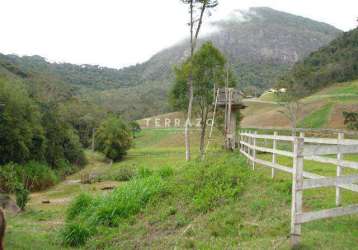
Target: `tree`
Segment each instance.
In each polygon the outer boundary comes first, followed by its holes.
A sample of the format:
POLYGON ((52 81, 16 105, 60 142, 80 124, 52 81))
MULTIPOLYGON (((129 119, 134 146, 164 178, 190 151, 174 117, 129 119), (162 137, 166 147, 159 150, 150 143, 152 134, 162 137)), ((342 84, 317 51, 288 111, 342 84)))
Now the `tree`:
POLYGON ((187 61, 178 68, 175 69, 176 74, 175 83, 171 93, 171 103, 174 108, 182 110, 186 107, 189 101, 187 95, 188 86, 186 80, 189 74, 192 73, 193 87, 193 111, 197 113, 201 119, 200 148, 200 153, 203 158, 205 151, 204 145, 205 143, 205 137, 207 126, 208 116, 213 110, 213 104, 215 100, 215 89, 226 84, 227 77, 229 81, 228 84, 231 88, 236 85, 236 82, 231 71, 227 75, 226 64, 226 59, 217 48, 215 48, 211 42, 206 42, 194 55, 191 61, 187 61))
POLYGON ((279 111, 282 114, 290 121, 290 123, 292 131, 292 136, 296 136, 296 132, 299 115, 301 111, 301 106, 300 98, 303 97, 305 92, 298 88, 295 90, 291 89, 284 93, 279 92, 276 96, 278 97, 279 103, 280 105, 283 109, 279 111))
POLYGON ((136 138, 136 133, 139 133, 141 130, 141 128, 138 122, 134 120, 130 122, 129 125, 131 129, 133 136, 133 138, 136 138))
POLYGON ((110 159, 116 161, 121 160, 127 151, 130 147, 132 143, 132 136, 131 131, 129 127, 123 120, 118 117, 114 116, 110 116, 104 121, 103 121, 96 133, 96 147, 99 151, 103 153, 110 159))
MULTIPOLYGON (((215 8, 218 4, 218 0, 180 0, 185 4, 189 5, 189 11, 190 19, 189 23, 190 31, 190 61, 194 54, 198 39, 199 35, 203 22, 204 15, 207 9, 215 8)), ((188 83, 188 106, 187 117, 185 125, 185 135, 186 157, 186 161, 190 160, 190 144, 189 131, 189 127, 191 120, 192 115, 193 97, 194 93, 193 92, 193 82, 191 70, 189 68, 188 83)))
POLYGON ((99 127, 100 123, 106 118, 107 112, 102 108, 94 104, 87 101, 83 101, 78 98, 73 98, 65 102, 59 103, 58 108, 61 119, 72 125, 73 128, 77 131, 80 141, 83 146, 87 148, 91 145, 93 136, 93 132, 95 128, 99 127))
POLYGON ((64 163, 74 164, 79 166, 83 166, 86 162, 86 161, 82 146, 80 142, 79 137, 75 131, 70 124, 61 119, 61 117, 59 114, 58 108, 56 104, 42 104, 42 122, 45 133, 47 140, 46 150, 45 155, 46 162, 50 165, 55 168, 59 168, 63 167, 64 163))
POLYGON ((345 117, 344 123, 348 128, 354 130, 358 130, 358 113, 354 112, 348 112, 343 112, 344 119, 345 117))
POLYGON ((34 101, 30 99, 27 93, 22 85, 16 82, 11 82, 5 79, 0 79, 0 151, 0 164, 4 164, 9 162, 24 163, 29 160, 43 160, 46 141, 41 124, 41 115, 37 106, 34 101))

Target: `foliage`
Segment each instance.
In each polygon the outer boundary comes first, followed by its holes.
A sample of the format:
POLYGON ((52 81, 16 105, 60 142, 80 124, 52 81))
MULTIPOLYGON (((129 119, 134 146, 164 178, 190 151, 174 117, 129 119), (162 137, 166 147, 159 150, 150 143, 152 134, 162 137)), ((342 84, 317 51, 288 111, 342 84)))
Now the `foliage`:
POLYGON ((18 183, 16 187, 15 188, 16 203, 17 205, 22 211, 25 210, 26 205, 29 200, 29 196, 30 194, 29 190, 22 184, 18 183))
POLYGON ((354 112, 343 112, 343 115, 345 119, 344 124, 350 129, 354 130, 358 130, 358 113, 354 112))
POLYGON ((43 190, 57 183, 59 178, 55 172, 48 166, 44 164, 33 161, 31 161, 23 165, 15 164, 10 163, 0 167, 0 190, 6 192, 15 193, 18 185, 22 186, 28 190, 33 191, 38 191, 43 190))
POLYGON ((175 177, 174 185, 172 191, 174 193, 180 193, 189 201, 193 204, 194 208, 201 212, 207 212, 215 207, 218 207, 238 198, 240 193, 244 190, 245 182, 247 178, 248 171, 241 167, 239 172, 234 168, 231 167, 230 162, 235 162, 234 158, 228 158, 226 163, 219 160, 213 160, 201 163, 189 164, 182 173, 175 177))
POLYGON ((134 139, 135 138, 137 133, 140 133, 141 129, 141 128, 138 122, 133 120, 133 121, 130 122, 129 125, 131 129, 134 139))
POLYGON ((352 80, 358 78, 358 28, 345 33, 333 41, 328 45, 311 54, 302 61, 297 63, 293 68, 291 72, 282 79, 279 85, 282 86, 288 87, 291 92, 296 92, 298 89, 301 96, 305 96, 313 92, 337 82, 342 82, 352 80))
POLYGON ((16 169, 18 168, 18 165, 13 163, 9 163, 0 167, 0 192, 15 192, 15 189, 18 184, 21 183, 21 177, 16 169))
POLYGON ((142 210, 154 197, 164 192, 165 190, 165 186, 163 180, 158 176, 149 176, 151 177, 133 179, 106 196, 94 198, 87 194, 82 194, 73 201, 67 211, 67 215, 68 223, 66 224, 63 236, 65 243, 79 245, 75 242, 80 242, 82 245, 90 237, 96 225, 116 226, 120 221, 136 214, 142 210), (74 219, 76 223, 72 222, 74 219))
POLYGON ((114 116, 110 116, 102 123, 100 127, 96 133, 96 147, 99 151, 103 153, 109 158, 116 161, 121 160, 127 151, 130 147, 132 143, 132 137, 130 129, 126 123, 121 119, 114 116))
POLYGON ((45 138, 42 126, 41 125, 41 118, 39 109, 29 97, 27 93, 21 85, 15 82, 11 84, 4 79, 0 79, 0 151, 0 164, 5 164, 10 162, 23 163, 29 160, 42 160, 45 148, 45 138))
POLYGON ((203 156, 204 152, 204 146, 207 123, 209 113, 213 111, 213 104, 215 101, 215 91, 217 88, 225 86, 226 80, 229 87, 236 87, 236 79, 232 71, 229 71, 225 68, 226 64, 226 60, 224 56, 211 42, 208 42, 203 44, 199 50, 194 55, 191 61, 187 61, 175 70, 176 74, 175 83, 171 93, 171 97, 170 101, 174 109, 182 110, 188 106, 188 96, 187 98, 188 88, 187 80, 189 77, 190 72, 193 83, 193 93, 194 97, 193 102, 193 109, 201 119, 201 134, 200 149, 203 156))
POLYGON ((48 166, 34 161, 31 161, 25 164, 26 165, 20 166, 18 164, 18 171, 17 171, 20 175, 21 181, 28 190, 35 191, 43 190, 52 186, 58 182, 58 177, 56 173, 48 166))
POLYGON ((107 113, 104 108, 102 108, 95 104, 90 102, 81 100, 78 98, 73 97, 67 101, 59 104, 58 107, 58 113, 61 119, 72 125, 79 137, 81 144, 85 147, 91 146, 93 133, 95 128, 99 127, 100 123, 104 120, 107 115, 107 113))
POLYGON ((32 160, 41 162, 45 162, 52 167, 57 168, 60 162, 64 160, 70 162, 71 164, 84 165, 85 161, 83 150, 78 138, 72 127, 67 123, 61 119, 55 105, 39 104, 32 100, 24 88, 22 84, 16 81, 12 82, 6 79, 0 79, 0 102, 2 105, 0 112, 0 164, 5 164, 11 162, 23 164, 32 160))
POLYGON ((93 201, 94 200, 92 196, 86 193, 82 193, 76 197, 71 203, 66 211, 66 220, 69 222, 77 217, 81 212, 87 209, 92 205, 93 201))
POLYGON ((172 168, 168 166, 163 166, 165 167, 161 167, 158 171, 158 175, 162 177, 162 178, 166 178, 174 175, 174 172, 173 168, 172 168))
POLYGON ((126 167, 122 167, 112 175, 114 180, 119 181, 128 181, 132 179, 136 176, 136 174, 135 170, 131 167, 125 166, 126 167))
POLYGON ((63 231, 61 233, 64 246, 65 245, 73 247, 76 247, 84 245, 89 238, 91 237, 92 233, 88 226, 76 223, 67 223, 63 231))
POLYGON ((42 120, 44 126, 46 138, 48 139, 46 154, 45 156, 46 160, 50 165, 58 168, 63 160, 65 160, 72 164, 82 166, 86 163, 84 154, 82 146, 79 141, 79 138, 71 126, 67 123, 60 119, 56 106, 43 106, 43 112, 44 114, 42 120))

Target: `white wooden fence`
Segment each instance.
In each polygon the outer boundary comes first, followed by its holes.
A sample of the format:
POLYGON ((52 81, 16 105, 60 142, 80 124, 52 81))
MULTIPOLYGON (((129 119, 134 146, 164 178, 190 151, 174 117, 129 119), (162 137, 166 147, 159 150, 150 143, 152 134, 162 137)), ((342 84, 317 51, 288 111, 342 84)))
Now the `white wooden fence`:
POLYGON ((321 138, 305 137, 302 131, 299 137, 289 136, 279 136, 277 132, 272 135, 263 135, 256 132, 245 131, 241 131, 240 136, 240 152, 251 161, 254 170, 256 163, 272 169, 272 179, 275 175, 275 169, 292 174, 293 181, 292 186, 291 234, 291 243, 293 247, 299 244, 301 235, 301 224, 315 220, 353 214, 358 212, 358 204, 345 207, 339 207, 341 204, 341 189, 345 189, 358 192, 358 185, 353 183, 358 183, 358 174, 354 175, 342 175, 344 167, 358 170, 358 162, 347 161, 343 159, 344 154, 358 153, 358 140, 354 140, 344 139, 344 133, 340 132, 337 138, 321 138), (303 190, 326 187, 332 187, 336 187, 336 208, 310 212, 302 212, 303 190), (304 160, 310 160, 323 163, 333 164, 337 166, 337 173, 335 177, 327 177, 304 171, 304 160), (293 158, 293 166, 291 167, 281 165, 277 163, 277 155, 289 157, 293 158), (282 141, 292 143, 293 147, 291 151, 287 151, 278 149, 278 142, 282 141), (272 161, 268 161, 257 158, 257 151, 272 153, 272 161), (272 141, 272 148, 258 146, 257 141, 261 139, 272 141), (337 155, 337 158, 330 158, 326 155, 337 155))

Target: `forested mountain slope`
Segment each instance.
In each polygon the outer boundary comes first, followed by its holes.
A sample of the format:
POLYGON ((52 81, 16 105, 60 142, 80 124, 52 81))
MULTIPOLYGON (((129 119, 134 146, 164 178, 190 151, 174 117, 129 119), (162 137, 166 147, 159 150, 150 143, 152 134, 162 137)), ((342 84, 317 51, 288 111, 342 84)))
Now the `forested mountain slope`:
POLYGON ((288 75, 283 78, 282 84, 295 89, 299 88, 307 90, 304 92, 308 94, 338 82, 343 82, 358 79, 358 28, 345 33, 333 41, 328 45, 311 54, 303 60, 294 65, 293 69, 288 75))
MULTIPOLYGON (((0 74, 17 79, 26 80, 30 93, 42 99, 61 98, 67 98, 71 96, 77 96, 90 102, 95 103, 113 112, 120 113, 127 118, 139 118, 170 111, 167 99, 167 94, 172 84, 172 70, 175 65, 183 61, 188 54, 188 42, 184 41, 160 52, 144 63, 121 69, 114 69, 91 65, 76 65, 65 63, 50 63, 38 56, 30 56, 20 57, 12 55, 0 55, 0 74)), ((325 45, 341 34, 341 31, 329 25, 267 8, 253 8, 248 11, 235 11, 228 18, 211 24, 215 31, 208 34, 200 41, 199 46, 203 41, 210 40, 227 56, 238 77, 240 88, 250 92, 260 92, 274 85, 281 76, 286 73, 295 62, 317 49, 325 45)))

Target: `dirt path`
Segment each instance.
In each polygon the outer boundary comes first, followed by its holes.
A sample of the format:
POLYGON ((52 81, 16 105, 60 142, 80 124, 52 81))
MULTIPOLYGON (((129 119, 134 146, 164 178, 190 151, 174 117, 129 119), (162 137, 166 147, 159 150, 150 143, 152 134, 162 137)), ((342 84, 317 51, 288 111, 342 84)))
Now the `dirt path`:
POLYGON ((87 192, 96 193, 107 192, 112 188, 116 187, 120 185, 120 183, 115 181, 106 181, 96 182, 89 184, 81 184, 81 176, 85 174, 92 176, 101 176, 106 172, 110 171, 110 166, 100 155, 92 153, 88 153, 88 158, 89 162, 85 168, 78 172, 68 177, 63 181, 59 183, 53 187, 47 190, 39 192, 32 193, 30 196, 30 201, 28 205, 31 208, 38 208, 42 209, 67 205, 75 196, 82 192, 87 192))

